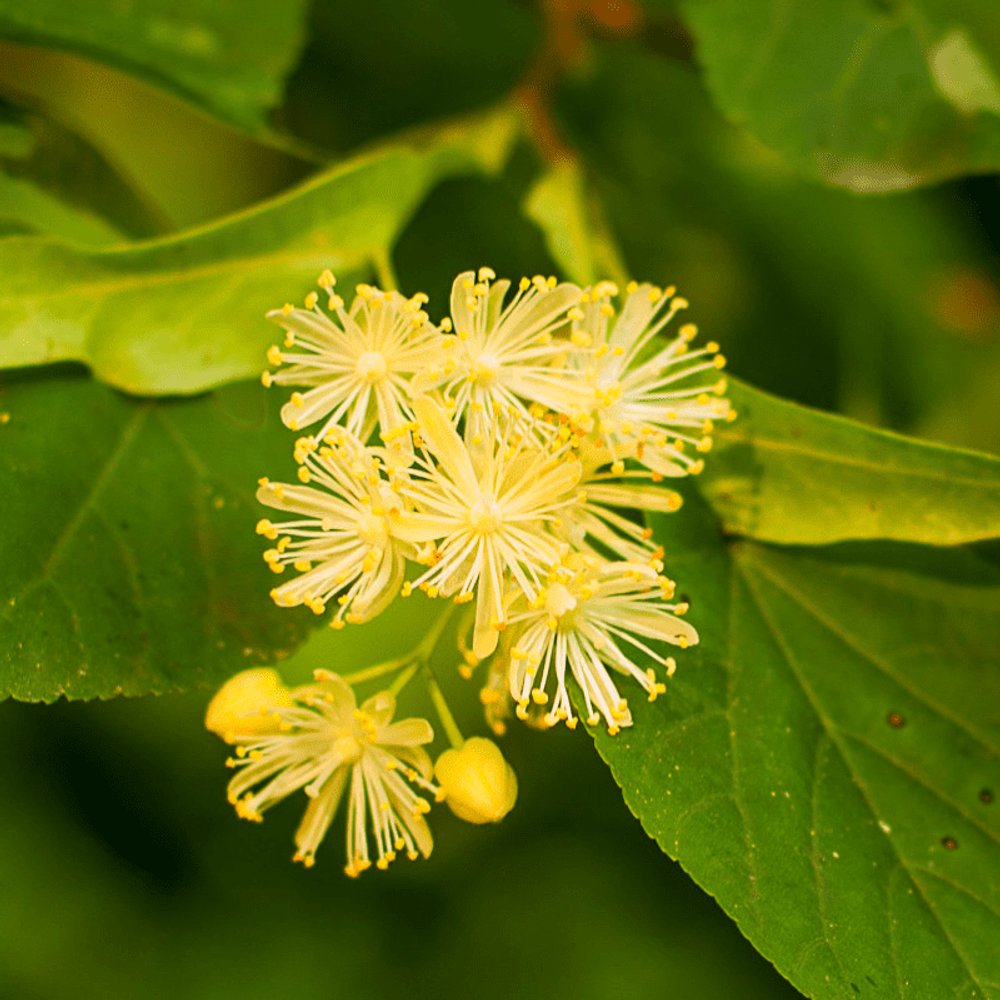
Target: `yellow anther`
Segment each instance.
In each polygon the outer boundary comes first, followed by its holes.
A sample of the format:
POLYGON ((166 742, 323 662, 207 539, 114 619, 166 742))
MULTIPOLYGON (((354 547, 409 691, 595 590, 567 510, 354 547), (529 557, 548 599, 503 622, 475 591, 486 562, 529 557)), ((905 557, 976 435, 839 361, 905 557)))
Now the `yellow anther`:
POLYGON ((306 308, 311 310, 315 307, 318 301, 318 293, 311 291, 306 296, 304 302, 306 308))
POLYGON ((285 303, 281 309, 282 315, 286 317, 290 315, 294 310, 294 306, 290 303, 285 303))
POLYGON ((273 383, 273 378, 271 372, 264 370, 261 375, 261 382, 265 388, 269 388, 273 383))
POLYGON ((328 291, 331 288, 336 284, 336 280, 332 272, 328 269, 324 269, 317 281, 318 286, 328 291))

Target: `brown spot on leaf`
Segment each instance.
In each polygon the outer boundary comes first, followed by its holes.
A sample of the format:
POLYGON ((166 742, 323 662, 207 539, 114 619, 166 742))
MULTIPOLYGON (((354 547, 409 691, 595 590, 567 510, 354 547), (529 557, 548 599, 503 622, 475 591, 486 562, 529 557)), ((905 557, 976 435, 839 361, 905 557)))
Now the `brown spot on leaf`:
POLYGON ((985 788, 980 791, 978 798, 980 802, 984 804, 993 804, 995 797, 993 793, 990 789, 985 788))
POLYGON ((945 837, 940 841, 946 850, 952 851, 958 848, 958 842, 952 837, 945 837))
POLYGON ((896 728, 901 728, 906 725, 906 720, 904 716, 897 712, 892 712, 887 715, 886 720, 891 727, 896 728))

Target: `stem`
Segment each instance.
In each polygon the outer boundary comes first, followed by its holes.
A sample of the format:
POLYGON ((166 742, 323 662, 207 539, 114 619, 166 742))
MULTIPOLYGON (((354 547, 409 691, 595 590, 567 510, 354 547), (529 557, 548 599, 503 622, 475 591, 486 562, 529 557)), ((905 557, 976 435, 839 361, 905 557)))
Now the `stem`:
POLYGON ((343 680, 352 685, 375 679, 397 671, 401 671, 388 689, 390 695, 397 696, 420 668, 427 663, 454 611, 454 605, 449 603, 415 649, 404 655, 342 677, 343 680))
POLYGON ((450 711, 432 670, 428 663, 424 663, 423 667, 425 679, 431 699, 450 743, 454 749, 460 750, 465 741, 450 711))
POLYGON ((344 681, 351 685, 371 680, 400 669, 412 661, 412 654, 403 656, 342 677, 344 681))
POLYGON ((398 283, 388 250, 384 248, 379 248, 373 254, 373 261, 382 291, 389 291, 398 289, 398 283))
POLYGON ((409 682, 423 663, 418 659, 412 662, 408 667, 400 673, 389 688, 387 692, 396 698, 409 682))

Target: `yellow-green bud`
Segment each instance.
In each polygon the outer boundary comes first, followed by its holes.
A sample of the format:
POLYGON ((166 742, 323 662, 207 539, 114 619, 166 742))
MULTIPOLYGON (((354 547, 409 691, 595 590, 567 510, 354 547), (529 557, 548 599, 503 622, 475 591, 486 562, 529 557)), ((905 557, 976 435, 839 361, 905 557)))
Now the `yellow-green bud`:
POLYGON ((280 677, 274 669, 260 668, 243 671, 226 682, 213 698, 208 707, 205 720, 205 727, 231 744, 242 738, 279 732, 281 724, 273 709, 292 705, 291 693, 282 683, 280 677))
POLYGON ((517 780, 514 772, 495 743, 485 738, 473 737, 465 741, 460 750, 448 749, 440 756, 435 767, 435 777, 447 796, 446 801, 455 815, 471 823, 481 824, 500 821, 514 806, 517 795, 517 780))

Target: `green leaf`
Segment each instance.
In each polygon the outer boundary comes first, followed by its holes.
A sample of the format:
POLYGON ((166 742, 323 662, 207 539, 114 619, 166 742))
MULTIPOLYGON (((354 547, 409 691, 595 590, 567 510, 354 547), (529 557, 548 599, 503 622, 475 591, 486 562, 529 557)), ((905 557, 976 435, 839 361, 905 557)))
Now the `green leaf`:
POLYGON ((682 10, 697 39, 697 57, 705 68, 708 84, 725 116, 751 129, 763 141, 809 172, 817 172, 831 182, 861 192, 890 191, 969 173, 993 171, 1000 165, 1000 44, 995 14, 988 5, 968 0, 961 3, 927 0, 904 4, 846 0, 820 4, 771 0, 751 5, 732 0, 680 0, 682 10))
POLYGON ((323 268, 333 268, 342 278, 369 272, 373 261, 383 258, 430 187, 447 175, 500 169, 517 129, 516 114, 508 109, 441 129, 405 144, 394 144, 342 164, 285 195, 215 224, 172 237, 129 247, 86 251, 49 239, 12 237, 0 243, 0 362, 7 368, 69 359, 87 363, 99 379, 133 393, 193 393, 259 372, 275 331, 262 314, 284 302, 306 294, 323 268))
POLYGON ((123 7, 96 0, 62 3, 52 0, 33 0, 29 3, 0 0, 0 37, 27 44, 69 50, 125 70, 192 103, 230 123, 254 131, 263 131, 267 112, 279 102, 284 80, 296 60, 301 43, 305 8, 303 0, 279 3, 268 0, 250 0, 240 3, 229 0, 202 5, 191 0, 141 0, 123 7))
POLYGON ((0 393, 0 482, 5 501, 0 581, 0 697, 50 701, 61 695, 73 699, 181 691, 218 682, 245 666, 272 662, 304 638, 308 618, 273 606, 267 596, 272 577, 261 559, 262 546, 253 529, 260 512, 254 497, 257 477, 289 465, 288 439, 268 394, 258 383, 231 386, 191 401, 132 400, 79 374, 9 383, 0 393))
POLYGON ((83 245, 99 245, 121 241, 121 235, 101 218, 89 212, 66 204, 31 182, 11 177, 0 170, 0 220, 15 223, 27 229, 41 232, 83 245))
POLYGON ((954 545, 1000 536, 1000 459, 914 440, 781 400, 732 379, 728 394, 739 416, 733 423, 717 427, 716 449, 698 483, 728 532, 783 544, 823 544, 848 539, 888 539, 944 545, 954 545))
POLYGON ((14 105, 0 98, 0 218, 16 226, 19 232, 55 236, 72 243, 95 246, 155 235, 164 228, 118 171, 91 143, 42 112, 14 105))
POLYGON ((635 725, 614 738, 598 731, 597 745, 646 831, 716 899, 758 949, 804 993, 819 1000, 963 997, 1000 998, 1000 791, 1000 574, 997 550, 935 549, 899 543, 863 542, 824 548, 778 549, 743 541, 726 547, 704 505, 692 494, 683 525, 680 515, 658 522, 657 537, 667 545, 667 569, 692 602, 691 617, 702 643, 678 656, 678 671, 656 703, 630 698, 635 725))
POLYGON ((598 280, 610 278, 624 284, 626 272, 596 197, 589 191, 580 161, 566 160, 555 164, 545 171, 532 187, 524 201, 523 210, 543 231, 549 252, 562 269, 564 276, 583 285, 589 285, 598 280))

